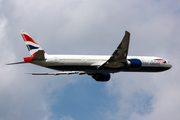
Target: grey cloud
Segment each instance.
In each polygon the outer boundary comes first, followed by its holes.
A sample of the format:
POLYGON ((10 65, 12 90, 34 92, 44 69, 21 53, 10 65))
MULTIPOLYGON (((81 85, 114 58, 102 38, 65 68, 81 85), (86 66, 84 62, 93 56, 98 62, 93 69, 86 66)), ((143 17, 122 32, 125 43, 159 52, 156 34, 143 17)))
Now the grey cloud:
MULTIPOLYGON (((131 39, 129 55, 147 55, 158 56, 166 58, 173 64, 173 68, 169 71, 162 73, 153 74, 147 73, 122 73, 114 74, 110 82, 108 82, 106 87, 109 97, 114 97, 117 107, 112 110, 105 111, 107 119, 117 119, 122 118, 127 119, 170 119, 171 115, 174 120, 179 119, 178 111, 179 111, 179 97, 178 93, 179 77, 178 70, 179 72, 178 62, 179 58, 179 11, 179 0, 167 1, 129 1, 121 1, 115 0, 111 1, 101 0, 97 1, 93 0, 89 1, 85 0, 49 1, 47 0, 29 1, 15 0, 7 0, 5 1, 0 1, 0 52, 2 59, 0 65, 0 95, 3 96, 0 102, 1 107, 0 112, 1 119, 30 119, 50 119, 53 114, 51 110, 51 106, 57 103, 57 96, 63 96, 63 88, 70 84, 77 84, 79 77, 74 76, 46 77, 35 77, 24 75, 23 72, 28 72, 51 71, 46 69, 29 65, 9 66, 5 66, 6 62, 20 61, 24 57, 29 55, 27 50, 20 35, 19 30, 24 29, 34 38, 47 53, 54 54, 111 54, 120 42, 126 29, 131 32, 131 39), (55 93, 53 99, 51 97, 55 93)), ((66 116, 62 115, 62 119, 74 119, 72 115, 66 116)))

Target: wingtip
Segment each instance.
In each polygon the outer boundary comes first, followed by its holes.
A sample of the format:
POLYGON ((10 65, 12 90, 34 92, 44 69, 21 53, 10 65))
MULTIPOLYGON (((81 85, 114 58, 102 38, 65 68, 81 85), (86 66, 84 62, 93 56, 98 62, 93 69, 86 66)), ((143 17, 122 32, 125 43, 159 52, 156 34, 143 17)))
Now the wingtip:
POLYGON ((125 34, 130 34, 130 31, 129 33, 126 29, 125 34))
POLYGON ((130 32, 126 30, 125 32, 130 33, 130 32))

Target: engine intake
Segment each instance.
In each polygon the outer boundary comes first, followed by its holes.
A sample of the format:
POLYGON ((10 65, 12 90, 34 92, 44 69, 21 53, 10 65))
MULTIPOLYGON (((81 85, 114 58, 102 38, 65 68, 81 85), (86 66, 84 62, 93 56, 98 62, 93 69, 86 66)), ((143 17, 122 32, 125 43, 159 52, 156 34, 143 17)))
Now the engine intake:
POLYGON ((92 77, 97 81, 101 82, 105 82, 110 80, 110 74, 108 73, 96 73, 98 74, 93 74, 92 77))
POLYGON ((132 70, 136 69, 140 69, 142 65, 142 64, 141 60, 137 59, 128 59, 127 66, 129 69, 134 69, 132 70))

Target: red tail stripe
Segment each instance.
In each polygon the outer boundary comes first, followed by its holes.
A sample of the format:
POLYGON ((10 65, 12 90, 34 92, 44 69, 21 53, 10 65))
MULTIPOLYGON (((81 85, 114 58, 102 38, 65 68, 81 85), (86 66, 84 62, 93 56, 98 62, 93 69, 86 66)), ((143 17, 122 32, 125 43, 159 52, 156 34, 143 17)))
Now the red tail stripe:
POLYGON ((35 52, 35 53, 31 55, 31 57, 35 57, 33 56, 38 52, 35 52))
POLYGON ((24 60, 26 62, 32 62, 33 61, 33 57, 25 57, 24 60))
POLYGON ((29 41, 34 43, 38 45, 32 38, 25 34, 21 34, 24 40, 25 41, 29 41))

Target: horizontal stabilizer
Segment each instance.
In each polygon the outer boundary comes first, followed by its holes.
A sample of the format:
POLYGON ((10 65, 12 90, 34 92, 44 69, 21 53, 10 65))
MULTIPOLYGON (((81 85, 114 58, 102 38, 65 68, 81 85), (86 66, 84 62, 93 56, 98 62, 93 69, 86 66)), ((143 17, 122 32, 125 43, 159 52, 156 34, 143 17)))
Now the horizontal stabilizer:
POLYGON ((11 65, 18 64, 29 63, 27 62, 22 61, 24 62, 19 62, 6 64, 7 65, 11 65))

